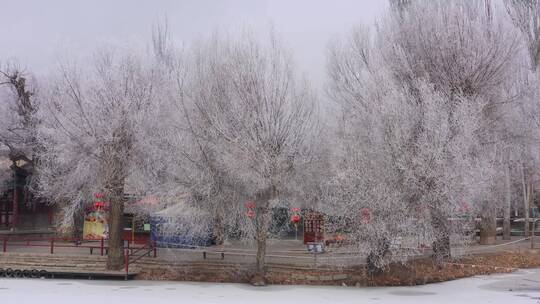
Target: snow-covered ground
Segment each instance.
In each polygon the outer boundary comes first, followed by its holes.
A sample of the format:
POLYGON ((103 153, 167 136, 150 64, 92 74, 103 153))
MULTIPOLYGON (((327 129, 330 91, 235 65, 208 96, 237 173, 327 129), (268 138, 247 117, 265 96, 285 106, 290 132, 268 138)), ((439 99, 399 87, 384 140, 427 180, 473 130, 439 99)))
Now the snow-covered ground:
POLYGON ((252 304, 273 303, 428 303, 513 303, 540 303, 540 269, 536 270, 524 270, 513 274, 475 277, 437 284, 411 287, 391 287, 369 288, 301 286, 271 286, 258 288, 242 284, 225 284, 141 281, 83 281, 32 279, 0 279, 0 303, 69 303, 73 304, 96 303, 215 303, 248 303, 252 304))

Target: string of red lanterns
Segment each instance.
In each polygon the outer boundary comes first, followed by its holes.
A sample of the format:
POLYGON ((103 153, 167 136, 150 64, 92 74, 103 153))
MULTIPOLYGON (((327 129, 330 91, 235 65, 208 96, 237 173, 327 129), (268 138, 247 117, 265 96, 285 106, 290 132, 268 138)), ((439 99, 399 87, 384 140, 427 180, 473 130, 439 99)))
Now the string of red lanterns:
POLYGON ((365 224, 369 223, 371 220, 371 211, 370 209, 366 207, 367 208, 362 208, 360 213, 361 213, 362 222, 365 224))
POLYGON ((247 212, 246 211, 246 216, 251 219, 255 218, 256 214, 255 210, 256 206, 256 203, 252 201, 248 201, 246 204, 247 212))

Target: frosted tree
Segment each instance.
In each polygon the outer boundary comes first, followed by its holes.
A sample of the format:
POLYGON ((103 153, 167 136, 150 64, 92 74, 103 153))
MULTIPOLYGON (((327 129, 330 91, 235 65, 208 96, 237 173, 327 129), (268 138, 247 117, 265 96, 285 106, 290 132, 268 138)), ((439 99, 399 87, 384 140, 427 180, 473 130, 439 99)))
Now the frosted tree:
POLYGON ((529 233, 529 211, 534 200, 534 188, 535 172, 538 166, 538 157, 537 153, 539 136, 538 131, 540 124, 540 109, 538 104, 540 100, 540 77, 537 70, 540 63, 540 1, 534 0, 525 0, 521 1, 505 0, 504 2, 509 16, 515 27, 520 31, 523 42, 521 45, 523 48, 519 55, 520 61, 515 65, 518 71, 515 75, 515 82, 511 89, 516 94, 517 98, 520 102, 520 107, 519 118, 525 125, 520 137, 521 140, 518 146, 522 148, 518 153, 519 157, 519 161, 515 161, 520 172, 520 179, 522 187, 522 195, 525 223, 524 229, 525 233, 529 233), (532 132, 528 125, 536 126, 532 132))
POLYGON ((526 45, 528 54, 530 58, 530 65, 532 70, 535 71, 540 64, 540 1, 536 0, 504 0, 508 13, 514 24, 521 32, 524 38, 526 45))
POLYGON ((227 217, 239 220, 237 224, 253 227, 257 245, 256 274, 264 278, 266 245, 271 208, 288 193, 296 191, 289 181, 302 166, 310 160, 308 142, 315 126, 314 97, 307 85, 297 81, 289 54, 273 36, 267 43, 262 43, 248 33, 236 38, 221 38, 216 35, 207 41, 198 43, 187 56, 185 72, 178 77, 177 112, 176 122, 178 135, 176 147, 180 158, 179 169, 186 161, 192 164, 182 167, 189 169, 188 176, 199 182, 188 187, 219 214, 221 209, 227 210, 227 217), (255 215, 252 221, 244 215, 246 200, 253 201, 255 215), (241 220, 237 215, 240 211, 241 220))
POLYGON ((356 36, 347 52, 333 53, 330 63, 332 97, 344 108, 340 131, 340 147, 335 164, 336 176, 328 186, 329 208, 347 219, 338 225, 347 224, 352 239, 361 251, 368 256, 368 266, 373 272, 393 260, 403 261, 418 251, 399 252, 389 246, 402 241, 416 247, 436 242, 440 239, 463 233, 460 229, 467 228, 468 221, 454 225, 438 222, 439 218, 463 213, 463 205, 471 199, 470 190, 466 186, 472 177, 463 173, 472 170, 477 164, 467 155, 473 151, 475 139, 471 131, 477 128, 472 123, 480 111, 464 102, 454 105, 452 110, 447 97, 434 91, 430 84, 422 83, 415 84, 418 90, 413 94, 393 79, 390 72, 382 63, 375 50, 362 46, 360 37, 356 36))
POLYGON ((41 192, 55 203, 64 203, 66 219, 70 219, 75 212, 83 207, 85 202, 89 201, 94 193, 104 193, 105 200, 109 202, 109 249, 107 265, 108 269, 120 269, 123 265, 123 243, 122 238, 123 224, 124 194, 127 178, 133 175, 144 162, 144 158, 138 158, 139 147, 145 145, 145 137, 137 136, 155 120, 151 113, 154 97, 158 89, 158 76, 150 61, 134 51, 121 52, 117 49, 106 49, 95 54, 93 61, 83 68, 67 63, 61 64, 58 74, 52 78, 46 102, 40 117, 44 120, 40 130, 40 139, 44 146, 44 151, 39 166, 41 192))
MULTIPOLYGON (((435 85, 437 90, 451 97, 457 93, 481 102, 486 102, 482 127, 479 131, 479 140, 485 144, 485 149, 490 149, 492 170, 503 170, 494 168, 500 146, 488 143, 504 143, 506 139, 503 124, 506 106, 512 98, 504 89, 513 74, 515 58, 518 51, 519 38, 505 20, 503 12, 492 8, 489 1, 473 1, 435 2, 418 1, 408 9, 407 14, 396 20, 392 29, 406 55, 398 56, 392 50, 387 57, 390 62, 396 62, 399 73, 405 80, 417 77, 426 77, 435 85)), ((498 208, 485 206, 481 215, 486 229, 494 233, 495 217, 498 208)), ((500 201, 500 198, 493 197, 487 201, 500 201)), ((494 234, 489 238, 494 241, 494 234)))
POLYGON ((0 146, 6 147, 9 151, 9 157, 11 161, 15 162, 19 160, 25 161, 32 168, 39 152, 39 148, 36 139, 36 129, 39 122, 36 115, 39 105, 38 99, 36 95, 37 88, 36 81, 17 65, 12 63, 6 65, 0 72, 0 146))
POLYGON ((358 224, 363 222, 358 210, 364 209, 375 215, 380 212, 381 222, 373 224, 375 232, 363 233, 373 239, 369 248, 375 267, 389 251, 389 244, 398 234, 431 243, 437 260, 450 256, 451 240, 454 236, 463 238, 472 227, 449 221, 469 208, 469 214, 487 212, 492 224, 498 206, 488 204, 496 170, 492 164, 498 152, 486 143, 497 141, 493 127, 497 121, 497 105, 507 100, 500 98, 500 86, 506 83, 512 63, 514 37, 493 14, 482 14, 484 6, 471 2, 414 1, 378 26, 375 36, 362 28, 355 30, 347 42, 336 46, 330 53, 329 71, 331 97, 342 106, 343 120, 342 136, 344 144, 342 162, 357 164, 343 166, 351 169, 337 175, 343 179, 336 183, 343 186, 353 182, 352 189, 362 189, 363 196, 350 190, 338 193, 356 193, 348 198, 358 204, 352 216, 359 217, 358 224), (397 210, 406 216, 401 221, 394 216, 381 210, 397 210), (373 194, 369 189, 377 189, 376 184, 383 188, 373 194), (424 231, 422 236, 411 231, 424 231))

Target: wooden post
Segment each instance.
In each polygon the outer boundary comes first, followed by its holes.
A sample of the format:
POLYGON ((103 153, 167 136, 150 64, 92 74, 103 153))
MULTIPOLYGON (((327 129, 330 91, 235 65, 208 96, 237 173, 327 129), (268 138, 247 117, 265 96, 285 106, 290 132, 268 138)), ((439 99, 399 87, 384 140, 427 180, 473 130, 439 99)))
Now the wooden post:
POLYGON ((4 253, 7 252, 7 238, 6 236, 3 240, 3 251, 4 253))
POLYGON ((54 240, 52 237, 50 240, 50 254, 54 254, 54 240))
POLYGON ((15 172, 14 175, 14 184, 13 197, 12 214, 11 229, 14 230, 15 230, 17 225, 18 219, 18 202, 17 183, 17 177, 15 172))
POLYGON ((157 248, 155 240, 153 243, 153 257, 156 258, 157 256, 157 248))
POLYGON ((125 279, 126 280, 128 279, 129 267, 129 249, 125 249, 125 258, 124 256, 125 264, 125 270, 126 274, 125 279))
POLYGON ((133 215, 132 218, 131 237, 131 241, 134 242, 135 238, 135 215, 133 215))
POLYGON ((104 254, 104 239, 105 238, 101 237, 100 244, 100 255, 103 256, 104 254))

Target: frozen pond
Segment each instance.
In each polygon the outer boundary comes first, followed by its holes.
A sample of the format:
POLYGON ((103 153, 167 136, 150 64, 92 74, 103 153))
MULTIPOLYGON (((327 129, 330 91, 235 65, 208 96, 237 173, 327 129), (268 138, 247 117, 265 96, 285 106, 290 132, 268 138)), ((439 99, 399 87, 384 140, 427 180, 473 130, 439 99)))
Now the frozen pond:
POLYGON ((176 282, 128 281, 94 281, 27 279, 0 279, 0 298, 2 303, 69 303, 73 304, 96 303, 238 303, 260 304, 265 303, 419 303, 513 303, 540 303, 540 269, 538 270, 525 270, 512 274, 475 277, 437 284, 411 287, 391 287, 369 288, 301 286, 272 286, 257 288, 241 284, 223 284, 176 282))

